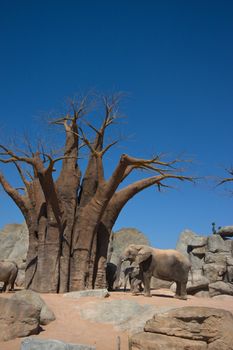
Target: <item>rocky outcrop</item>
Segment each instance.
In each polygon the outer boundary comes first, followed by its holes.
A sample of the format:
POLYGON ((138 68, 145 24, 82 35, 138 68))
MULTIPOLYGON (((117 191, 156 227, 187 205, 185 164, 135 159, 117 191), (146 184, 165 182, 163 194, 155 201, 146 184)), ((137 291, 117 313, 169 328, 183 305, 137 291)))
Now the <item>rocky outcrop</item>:
POLYGON ((26 258, 28 247, 29 238, 28 237, 28 230, 25 222, 22 224, 11 224, 5 225, 3 229, 0 232, 0 260, 6 259, 11 261, 15 261, 17 264, 19 269, 17 277, 15 284, 18 286, 23 286, 24 284, 25 274, 26 258))
POLYGON ((55 320, 56 318, 52 310, 51 310, 40 296, 39 294, 33 291, 29 290, 21 290, 23 291, 16 292, 11 298, 11 300, 19 301, 23 301, 32 305, 41 311, 40 312, 39 321, 40 325, 46 325, 55 320))
POLYGON ((221 227, 217 232, 217 234, 218 234, 222 237, 233 237, 233 226, 223 226, 225 227, 221 227))
POLYGON ((30 335, 39 333, 39 329, 40 309, 34 305, 27 303, 23 300, 19 300, 9 299, 1 297, 0 300, 0 341, 7 341, 19 337, 24 337, 30 335))
POLYGON ((151 349, 156 350, 166 349, 181 350, 187 349, 194 350, 233 350, 233 335, 232 331, 233 327, 233 315, 227 311, 219 309, 203 307, 186 307, 178 309, 172 310, 162 314, 157 314, 145 324, 144 331, 132 336, 129 342, 129 350, 147 350, 151 349))
POLYGON ((200 236, 189 230, 185 230, 181 234, 178 241, 176 249, 189 257, 192 266, 187 287, 188 294, 203 295, 201 292, 205 291, 209 296, 214 296, 222 294, 226 294, 233 295, 233 239, 225 238, 218 234, 214 234, 210 236, 200 236))

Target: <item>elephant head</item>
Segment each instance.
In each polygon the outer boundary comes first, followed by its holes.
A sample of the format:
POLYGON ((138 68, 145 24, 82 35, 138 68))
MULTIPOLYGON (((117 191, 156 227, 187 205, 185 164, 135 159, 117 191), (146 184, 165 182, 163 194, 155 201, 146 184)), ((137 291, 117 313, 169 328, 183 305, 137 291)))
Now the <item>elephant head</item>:
POLYGON ((148 246, 142 245, 138 245, 132 244, 128 246, 124 252, 122 257, 122 261, 129 260, 130 262, 134 262, 138 265, 149 258, 152 254, 151 248, 148 246))

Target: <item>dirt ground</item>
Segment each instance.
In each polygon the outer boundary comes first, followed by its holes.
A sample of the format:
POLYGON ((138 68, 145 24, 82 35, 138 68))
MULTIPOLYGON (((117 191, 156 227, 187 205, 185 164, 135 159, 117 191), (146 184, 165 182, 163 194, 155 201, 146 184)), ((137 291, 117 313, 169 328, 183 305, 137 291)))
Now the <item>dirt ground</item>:
MULTIPOLYGON (((85 308, 85 303, 96 301, 97 303, 100 299, 92 297, 85 297, 77 299, 73 299, 54 294, 42 294, 41 296, 47 304, 54 312, 56 316, 56 320, 52 322, 48 325, 43 327, 43 331, 35 337, 42 339, 57 339, 62 341, 71 343, 95 345, 97 350, 116 350, 118 341, 120 336, 120 350, 128 350, 128 339, 129 335, 128 331, 119 331, 112 325, 104 323, 96 323, 86 320, 81 319, 77 305, 85 308)), ((188 301, 179 300, 172 298, 173 294, 170 290, 161 289, 152 291, 152 298, 145 298, 143 295, 133 296, 128 292, 111 292, 109 297, 105 299, 106 301, 119 300, 132 300, 142 304, 148 304, 153 305, 159 308, 170 307, 197 306, 204 306, 220 308, 233 312, 233 297, 222 297, 217 299, 203 298, 199 298, 192 296, 188 296, 188 301)), ((19 350, 22 337, 14 340, 6 342, 0 342, 0 350, 19 350)), ((4 294, 5 297, 10 297, 11 295, 4 294)))

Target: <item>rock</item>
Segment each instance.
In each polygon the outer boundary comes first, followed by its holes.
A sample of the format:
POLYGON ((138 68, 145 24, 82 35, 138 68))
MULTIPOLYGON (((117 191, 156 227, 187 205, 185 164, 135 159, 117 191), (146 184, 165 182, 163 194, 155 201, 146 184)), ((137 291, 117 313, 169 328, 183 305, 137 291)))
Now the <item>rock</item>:
POLYGON ((127 300, 110 300, 100 300, 98 303, 94 302, 90 302, 83 305, 77 305, 80 315, 84 319, 85 319, 99 323, 107 323, 111 324, 118 330, 127 331, 131 333, 142 331, 147 320, 153 316, 154 314, 163 311, 167 311, 173 307, 161 307, 153 306, 150 304, 146 304, 142 305, 135 301, 127 300))
POLYGON ((43 339, 27 338, 22 341, 21 345, 20 350, 67 350, 96 350, 95 346, 79 344, 71 344, 56 340, 51 339, 41 340, 43 339))
MULTIPOLYGON (((233 266, 233 257, 229 256, 228 255, 226 262, 228 266, 233 266)), ((232 252, 233 254, 233 251, 232 252)))
POLYGON ((233 316, 230 312, 220 309, 204 307, 185 307, 173 310, 172 310, 165 313, 156 315, 145 324, 144 332, 131 336, 129 343, 129 350, 146 350, 151 349, 155 350, 168 349, 183 350, 187 349, 192 350, 200 350, 204 349, 215 350, 219 349, 224 350, 233 350, 233 316))
POLYGON ((129 350, 170 350, 168 349, 177 350, 207 350, 207 343, 200 341, 193 341, 189 339, 180 338, 173 336, 169 336, 158 334, 151 333, 147 332, 138 333, 132 337, 129 341, 129 350))
POLYGON ((202 270, 200 269, 198 270, 196 270, 192 271, 191 275, 191 279, 188 281, 187 286, 187 292, 191 294, 192 294, 195 292, 201 291, 202 290, 206 290, 208 289, 209 281, 203 274, 202 270))
POLYGON ((220 228, 217 232, 217 234, 221 235, 223 237, 233 237, 233 226, 224 226, 220 228))
POLYGON ((4 298, 0 298, 0 341, 7 341, 19 337, 26 337, 26 336, 39 333, 39 327, 40 309, 37 307, 22 300, 8 299, 4 298))
POLYGON ((222 281, 217 281, 219 282, 210 283, 209 286, 209 292, 211 297, 214 296, 222 294, 229 295, 233 295, 233 284, 224 282, 222 281))
POLYGON ((226 273, 227 280, 229 283, 233 283, 233 266, 227 266, 227 275, 226 273))
POLYGON ((19 268, 18 275, 15 282, 16 286, 23 286, 25 278, 25 264, 28 247, 29 241, 29 236, 27 227, 26 222, 22 224, 11 224, 5 225, 3 229, 0 232, 0 258, 1 260, 5 259, 16 262, 19 268))
POLYGON ((198 247, 193 248, 192 250, 192 254, 202 258, 203 257, 205 256, 206 248, 205 244, 204 246, 198 247))
POLYGON ((231 252, 232 250, 232 241, 228 242, 223 240, 223 238, 219 235, 215 235, 209 236, 207 240, 207 250, 213 253, 220 252, 231 252))
POLYGON ((33 291, 29 290, 24 290, 17 292, 12 296, 11 300, 22 301, 23 301, 30 304, 35 306, 36 307, 40 310, 40 316, 39 323, 42 325, 46 325, 55 320, 56 318, 53 312, 46 304, 40 296, 39 294, 33 291))
POLYGON ((204 276, 208 279, 210 283, 212 283, 216 281, 220 281, 222 280, 224 275, 226 272, 226 265, 221 265, 213 263, 209 264, 207 264, 203 265, 203 268, 204 276))
POLYGON ((0 232, 0 255, 1 259, 7 259, 16 261, 19 265, 18 259, 20 261, 26 259, 26 257, 28 246, 29 239, 28 230, 25 222, 24 224, 11 224, 5 225, 3 229, 0 232))
POLYGON ((215 300, 224 300, 230 302, 228 303, 233 303, 233 296, 229 295, 227 295, 221 294, 223 295, 218 295, 211 297, 215 300))
POLYGON ((202 236, 199 236, 192 231, 187 229, 183 231, 182 231, 180 235, 176 245, 176 249, 183 254, 187 256, 188 256, 188 246, 197 247, 204 246, 206 243, 207 238, 202 236))
POLYGON ((227 257, 226 253, 220 252, 222 253, 218 253, 206 252, 204 262, 206 263, 204 264, 215 263, 221 265, 226 265, 227 261, 227 257))
POLYGON ((208 290, 201 290, 194 294, 195 295, 195 297, 204 298, 210 298, 210 295, 208 290))
POLYGON ((105 298, 108 297, 110 295, 107 289, 93 289, 89 290, 85 290, 72 292, 66 293, 62 296, 72 298, 91 297, 105 298))
POLYGON ((189 255, 189 259, 192 266, 193 271, 194 270, 197 269, 201 269, 204 263, 204 256, 203 258, 199 258, 199 257, 192 254, 192 251, 189 255))

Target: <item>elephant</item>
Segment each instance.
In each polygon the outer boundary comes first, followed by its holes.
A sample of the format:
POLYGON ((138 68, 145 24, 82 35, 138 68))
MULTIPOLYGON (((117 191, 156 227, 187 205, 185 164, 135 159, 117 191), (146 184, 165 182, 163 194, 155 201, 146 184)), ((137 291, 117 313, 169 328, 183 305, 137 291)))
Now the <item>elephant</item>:
POLYGON ((12 261, 6 260, 0 260, 0 282, 4 282, 3 289, 2 287, 2 292, 4 291, 8 292, 10 290, 14 290, 14 285, 18 272, 18 267, 16 263, 12 261))
POLYGON ((135 295, 138 291, 142 291, 142 286, 143 280, 142 271, 139 266, 133 263, 131 266, 126 267, 122 269, 123 256, 120 256, 118 261, 114 285, 114 289, 118 289, 123 283, 123 288, 125 293, 126 289, 128 281, 129 281, 130 285, 130 291, 135 295))
POLYGON ((189 259, 176 250, 165 250, 153 248, 145 245, 138 245, 130 244, 125 250, 122 256, 122 261, 129 261, 134 262, 139 265, 143 273, 144 291, 144 296, 151 296, 150 289, 150 284, 152 276, 161 279, 169 281, 176 281, 176 290, 175 297, 181 299, 187 299, 186 284, 187 286, 188 276, 191 266, 189 259))
POLYGON ((131 266, 127 267, 123 270, 124 278, 124 293, 126 290, 128 280, 130 284, 130 291, 135 295, 138 291, 142 291, 143 290, 142 286, 143 280, 142 272, 139 265, 134 265, 136 266, 131 266))

